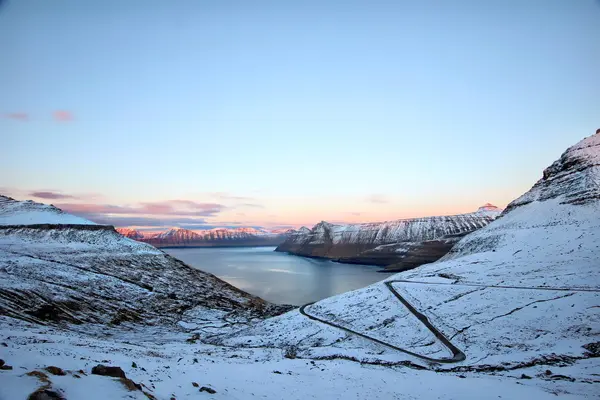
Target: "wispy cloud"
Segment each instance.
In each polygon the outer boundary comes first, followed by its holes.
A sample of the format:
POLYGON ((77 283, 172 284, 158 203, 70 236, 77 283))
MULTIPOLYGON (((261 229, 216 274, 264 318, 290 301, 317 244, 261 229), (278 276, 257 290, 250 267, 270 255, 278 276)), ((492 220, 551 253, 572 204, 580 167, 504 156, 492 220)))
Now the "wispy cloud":
POLYGON ((99 224, 108 225, 112 225, 118 227, 122 227, 137 226, 158 229, 163 229, 175 226, 193 230, 196 229, 211 229, 216 226, 207 223, 205 219, 197 218, 160 217, 130 216, 93 214, 77 213, 81 216, 99 224))
POLYGON ((112 225, 119 227, 138 226, 161 228, 176 226, 189 229, 209 229, 215 226, 206 222, 206 217, 214 217, 227 207, 217 203, 202 203, 189 200, 176 199, 167 201, 151 202, 143 202, 132 205, 125 205, 82 203, 62 203, 54 205, 63 210, 88 219, 97 223, 112 225))
POLYGON ((64 110, 58 110, 53 112, 53 117, 55 121, 62 122, 69 122, 74 120, 74 116, 72 112, 64 110))
POLYGON ((52 199, 50 200, 59 199, 77 199, 77 197, 75 196, 59 193, 61 192, 45 191, 33 191, 35 192, 30 192, 29 195, 30 196, 42 199, 52 199))
POLYGON ((201 203, 185 200, 170 200, 172 201, 152 202, 143 202, 136 206, 125 206, 106 204, 94 204, 70 203, 56 204, 56 206, 67 211, 72 213, 89 214, 118 214, 141 215, 166 215, 189 216, 198 216, 206 217, 216 215, 226 207, 216 203, 201 203))
POLYGON ((230 200, 239 201, 250 201, 254 200, 254 198, 246 196, 241 196, 235 195, 225 192, 213 192, 208 194, 210 195, 210 196, 223 201, 232 201, 230 200))
POLYGON ((258 208, 264 208, 264 206, 259 204, 251 203, 240 203, 242 204, 238 204, 238 207, 258 208))
POLYGON ((386 196, 379 194, 372 194, 366 198, 366 201, 371 203, 380 204, 388 203, 390 202, 388 198, 386 196))
POLYGON ((15 112, 11 113, 8 113, 1 115, 5 118, 24 122, 29 120, 29 114, 22 112, 15 112))

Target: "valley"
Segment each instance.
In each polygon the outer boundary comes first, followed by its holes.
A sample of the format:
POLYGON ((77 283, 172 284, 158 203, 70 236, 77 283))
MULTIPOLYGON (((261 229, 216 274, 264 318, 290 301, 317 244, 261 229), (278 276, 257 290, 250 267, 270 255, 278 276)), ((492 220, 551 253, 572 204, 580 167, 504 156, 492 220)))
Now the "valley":
MULTIPOLYGON (((269 302, 247 293, 152 246, 126 238, 110 226, 98 225, 41 203, 18 201, 3 195, 0 202, 0 399, 90 398, 182 399, 209 396, 234 399, 258 397, 302 399, 376 396, 382 398, 490 398, 490 394, 510 398, 592 398, 597 396, 600 349, 600 283, 598 269, 600 234, 600 132, 572 145, 544 171, 540 180, 477 230, 466 233, 439 260, 391 275, 380 275, 383 280, 296 308, 269 302), (115 377, 98 375, 99 365, 117 366, 123 374, 115 377)), ((360 229, 322 223, 312 234, 321 233, 334 245, 339 238, 362 236, 360 229)), ((379 245, 381 235, 372 234, 369 245, 379 245)), ((420 240, 439 240, 439 236, 422 234, 420 240)), ((411 227, 415 221, 399 223, 411 227)))

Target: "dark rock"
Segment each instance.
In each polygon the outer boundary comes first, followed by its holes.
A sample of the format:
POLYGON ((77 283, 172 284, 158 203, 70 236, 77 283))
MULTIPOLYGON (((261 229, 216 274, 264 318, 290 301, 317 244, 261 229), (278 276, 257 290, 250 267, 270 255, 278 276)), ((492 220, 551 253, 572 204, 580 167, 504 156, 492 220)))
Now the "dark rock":
POLYGON ((0 346, 1 345, 4 347, 8 347, 7 343, 2 342, 1 344, 0 342, 0 346))
POLYGON ((200 392, 206 392, 210 394, 215 394, 216 392, 217 391, 213 389, 208 387, 207 387, 204 386, 199 389, 200 392))
POLYGON ((191 343, 196 343, 196 341, 200 339, 200 335, 198 333, 194 333, 190 338, 186 339, 186 342, 191 343))
POLYGON ((54 366, 49 366, 44 369, 54 375, 63 376, 67 374, 60 368, 55 366, 54 366))
POLYGON ((13 368, 14 367, 5 364, 5 365, 0 366, 0 370, 12 370, 13 368))
POLYGON ((55 391, 46 388, 42 388, 37 390, 28 396, 27 400, 65 400, 65 398, 59 393, 55 391))
POLYGON ((136 383, 132 380, 127 378, 121 377, 119 379, 120 381, 129 391, 142 390, 142 386, 141 385, 136 383))
POLYGON ((520 377, 520 379, 532 379, 532 377, 525 374, 522 374, 520 377))
POLYGON ((0 359, 0 367, 4 365, 5 363, 6 362, 2 359, 0 359))
POLYGON ((550 376, 548 375, 552 375, 552 374, 551 370, 546 370, 545 373, 545 375, 550 376))
POLYGON ((38 378, 39 381, 43 383, 49 384, 51 382, 50 381, 47 375, 44 373, 40 371, 35 370, 27 373, 25 374, 28 376, 32 376, 38 378))
POLYGON ((590 353, 592 357, 599 357, 600 355, 600 342, 596 342, 592 343, 589 343, 585 345, 581 346, 585 349, 590 353))
POLYGON ((92 368, 92 372, 90 373, 97 375, 114 377, 119 378, 126 378, 126 374, 125 373, 120 367, 110 366, 105 366, 101 364, 98 365, 92 368))
POLYGON ((282 374, 280 371, 276 370, 272 372, 275 374, 282 374))
POLYGON ((192 385, 195 387, 199 387, 199 384, 195 382, 192 382, 192 385))
POLYGON ((137 368, 137 364, 134 362, 132 362, 132 368, 137 368))

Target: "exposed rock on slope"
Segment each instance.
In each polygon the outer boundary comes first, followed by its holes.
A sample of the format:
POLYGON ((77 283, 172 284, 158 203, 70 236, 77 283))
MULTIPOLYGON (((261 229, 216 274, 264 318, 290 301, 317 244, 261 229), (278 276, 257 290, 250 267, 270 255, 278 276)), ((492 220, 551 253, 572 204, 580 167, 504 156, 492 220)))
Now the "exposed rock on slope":
POLYGON ((569 148, 561 155, 560 159, 544 170, 543 177, 533 186, 531 190, 508 205, 506 210, 507 212, 519 206, 533 202, 559 198, 561 204, 585 204, 594 202, 600 198, 600 162, 598 155, 600 144, 600 135, 596 134, 583 140, 577 144, 569 148))
POLYGON ((73 323, 93 322, 118 324, 125 321, 132 321, 151 324, 184 321, 202 314, 237 313, 248 316, 277 313, 279 308, 241 291, 212 275, 192 268, 149 245, 128 239, 119 234, 110 226, 97 225, 62 212, 58 209, 31 202, 19 202, 3 196, 0 211, 4 221, 17 222, 29 221, 36 224, 0 225, 0 314, 40 323, 63 321, 73 323), (73 220, 82 224, 71 224, 73 220))
POLYGON ((454 243, 466 234, 483 227, 492 221, 500 214, 501 210, 491 204, 487 204, 474 213, 450 216, 431 217, 408 219, 378 223, 335 225, 322 221, 310 230, 302 230, 290 236, 277 250, 303 256, 330 258, 341 262, 385 265, 396 264, 395 269, 406 269, 437 260, 448 252, 454 243))

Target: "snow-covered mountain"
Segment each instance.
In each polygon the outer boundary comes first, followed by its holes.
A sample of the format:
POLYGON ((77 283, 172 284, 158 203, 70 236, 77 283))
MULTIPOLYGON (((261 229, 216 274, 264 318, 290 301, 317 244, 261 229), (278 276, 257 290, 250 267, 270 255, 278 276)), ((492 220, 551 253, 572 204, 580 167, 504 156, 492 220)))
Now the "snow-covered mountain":
POLYGON ((0 230, 0 398, 173 399, 211 397, 229 399, 261 398, 318 399, 351 398, 466 399, 505 398, 509 399, 598 398, 600 364, 600 282, 599 278, 600 242, 600 133, 568 149, 560 159, 560 168, 549 167, 533 189, 509 205, 501 216, 483 228, 465 236, 442 260, 394 275, 365 288, 335 296, 273 318, 251 320, 236 310, 242 304, 254 311, 260 304, 228 286, 218 291, 209 274, 192 275, 182 266, 156 256, 158 249, 126 239, 103 226, 51 229, 8 227, 0 230), (100 363, 117 367, 121 379, 94 374, 92 369, 100 363), (140 324, 139 314, 166 324, 150 326, 140 324), (83 324, 55 326, 56 309, 63 320, 83 324), (38 308, 43 301, 58 307, 38 308))
POLYGON ((261 315, 265 311, 277 309, 257 298, 241 291, 211 275, 192 268, 149 245, 131 240, 116 232, 112 226, 97 225, 66 213, 54 207, 27 201, 22 202, 3 196, 0 200, 0 314, 45 324, 67 322, 79 324, 86 322, 119 324, 124 321, 135 321, 150 324, 182 321, 189 315, 200 315, 206 308, 236 313, 261 315))
POLYGON ((258 324, 243 332, 216 339, 220 343, 234 347, 258 343, 262 346, 283 347, 294 346, 297 356, 305 358, 330 357, 351 358, 366 362, 377 359, 392 363, 401 359, 418 363, 418 356, 450 360, 455 352, 447 342, 459 349, 466 356, 454 358, 455 363, 420 365, 442 371, 462 373, 464 378, 489 373, 506 379, 506 385, 536 385, 553 394, 567 395, 597 396, 597 374, 600 369, 600 258, 600 135, 596 133, 571 147, 547 169, 532 189, 511 203, 501 216, 485 227, 467 235, 440 261, 394 275, 383 282, 317 302, 304 308, 304 312, 319 319, 401 348, 411 353, 397 354, 363 338, 350 342, 346 331, 310 321, 300 314, 292 312, 258 324), (391 292, 391 288, 415 309, 414 313, 391 292), (438 329, 439 335, 426 328, 425 321, 438 329))
POLYGON ((440 216, 406 219, 376 223, 369 223, 338 225, 322 221, 309 230, 305 228, 291 235, 276 250, 303 256, 329 258, 344 262, 384 265, 396 264, 396 268, 404 268, 413 267, 436 260, 448 252, 451 247, 462 236, 485 226, 502 213, 500 209, 488 203, 472 213, 449 216, 440 216))
POLYGON ((248 227, 241 227, 232 229, 222 228, 217 228, 208 230, 194 231, 181 228, 173 228, 161 233, 150 236, 143 236, 136 239, 153 245, 157 247, 207 247, 230 246, 275 246, 283 242, 290 233, 274 233, 264 230, 248 227))
POLYGON ((135 229, 129 228, 116 228, 116 231, 122 235, 126 237, 134 240, 138 240, 142 239, 147 236, 145 234, 140 231, 135 229))

